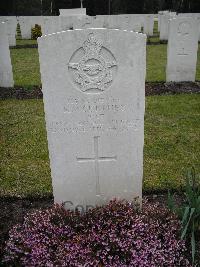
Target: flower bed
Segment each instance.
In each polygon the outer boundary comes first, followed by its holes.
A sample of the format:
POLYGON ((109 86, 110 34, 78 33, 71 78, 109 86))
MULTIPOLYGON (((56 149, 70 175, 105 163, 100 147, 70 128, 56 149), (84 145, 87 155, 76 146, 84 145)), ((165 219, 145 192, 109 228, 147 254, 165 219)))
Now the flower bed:
POLYGON ((79 214, 78 212, 66 211, 60 206, 56 205, 49 209, 37 211, 26 216, 23 224, 15 226, 11 229, 9 239, 6 245, 4 259, 5 264, 9 264, 27 266, 99 266, 136 266, 140 267, 151 266, 167 267, 174 266, 191 266, 187 257, 188 253, 184 241, 179 239, 180 235, 180 224, 176 217, 165 208, 154 204, 144 203, 142 211, 136 210, 134 205, 124 201, 113 200, 105 206, 93 209, 84 214, 79 214))

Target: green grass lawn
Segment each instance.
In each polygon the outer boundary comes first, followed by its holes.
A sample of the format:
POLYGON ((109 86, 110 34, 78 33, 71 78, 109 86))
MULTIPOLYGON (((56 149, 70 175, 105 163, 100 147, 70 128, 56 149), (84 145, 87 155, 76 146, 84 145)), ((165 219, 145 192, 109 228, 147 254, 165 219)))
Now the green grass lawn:
MULTIPOLYGON (((200 95, 195 94, 191 95, 184 95, 164 96, 154 96, 146 98, 145 133, 144 166, 144 191, 168 189, 168 188, 179 189, 182 183, 184 173, 191 164, 195 166, 198 172, 200 171, 198 164, 200 156, 199 134, 200 130, 200 95)), ((0 156, 1 160, 0 185, 0 195, 15 196, 47 196, 52 193, 46 134, 45 130, 43 105, 42 100, 2 100, 0 104, 0 118, 1 130, 0 141, 1 145, 0 156)))
POLYGON ((149 36, 147 40, 149 41, 147 42, 154 43, 160 43, 159 36, 151 36, 150 37, 149 36))
MULTIPOLYGON (((11 56, 13 68, 14 77, 15 85, 18 86, 29 87, 35 85, 40 85, 41 81, 40 78, 39 63, 38 52, 37 48, 25 48, 23 49, 11 49, 11 56)), ((147 45, 147 73, 146 80, 151 82, 158 81, 165 81, 165 69, 167 61, 167 45, 162 44, 160 45, 147 45)), ((200 45, 199 47, 198 54, 197 69, 196 80, 200 80, 200 45)))
MULTIPOLYGON (((13 69, 15 85, 17 86, 30 87, 34 85, 40 85, 41 83, 40 75, 39 66, 38 52, 36 48, 27 48, 23 49, 11 49, 11 54, 13 69)), ((159 45, 147 45, 147 70, 146 81, 152 82, 161 81, 165 81, 165 70, 167 62, 167 44, 161 44, 159 45)), ((154 35, 148 39, 152 42, 156 42, 159 43, 158 31, 157 30, 157 21, 154 24, 154 35)), ((200 80, 200 46, 199 44, 197 65, 196 80, 200 80)), ((35 44, 38 42, 35 40, 25 40, 17 39, 17 45, 35 44)))
POLYGON ((154 21, 154 28, 153 32, 156 36, 157 35, 159 34, 158 29, 158 21, 154 21))
POLYGON ((146 80, 150 82, 161 81, 165 81, 165 72, 167 61, 167 45, 162 45, 164 44, 160 45, 148 45, 147 48, 147 53, 146 72, 146 80))
POLYGON ((35 85, 40 85, 41 81, 40 75, 39 64, 39 57, 37 48, 25 48, 21 49, 11 49, 11 55, 15 85, 18 86, 22 86, 27 87, 35 85))
POLYGON ((16 45, 30 45, 37 44, 37 40, 28 39, 30 40, 24 39, 16 39, 16 45))

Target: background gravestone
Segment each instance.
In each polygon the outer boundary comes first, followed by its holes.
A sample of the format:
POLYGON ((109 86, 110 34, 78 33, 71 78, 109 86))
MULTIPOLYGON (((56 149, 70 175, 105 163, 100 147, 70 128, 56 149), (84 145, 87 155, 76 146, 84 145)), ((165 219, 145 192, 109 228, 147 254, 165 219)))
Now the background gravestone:
POLYGON ((11 60, 10 55, 8 38, 6 26, 7 26, 6 23, 2 22, 0 22, 0 87, 13 87, 14 85, 12 69, 11 60))
MULTIPOLYGON (((61 17, 57 16, 45 16, 43 19, 42 28, 41 26, 42 31, 42 35, 43 35, 59 32, 63 30, 61 25, 61 17)), ((62 17, 62 18, 66 18, 67 17, 62 17)))
POLYGON ((4 16, 6 17, 1 17, 1 22, 6 22, 6 29, 8 37, 9 45, 10 46, 15 46, 16 44, 16 34, 17 22, 17 18, 14 16, 4 16))
POLYGON ((20 27, 22 39, 31 39, 31 29, 32 25, 31 18, 30 16, 22 16, 18 17, 18 20, 20 27))
POLYGON ((60 16, 72 16, 76 15, 74 16, 81 15, 86 15, 86 8, 75 8, 73 9, 59 9, 60 16))
POLYGON ((53 185, 54 201, 58 203, 64 202, 72 207, 102 204, 114 197, 131 200, 135 197, 142 195, 143 159, 144 127, 145 74, 146 70, 146 35, 126 31, 102 29, 88 29, 63 32, 42 37, 38 39, 46 122, 51 169, 53 185))
POLYGON ((79 16, 75 17, 74 16, 73 23, 73 29, 78 29, 95 28, 103 28, 104 26, 104 19, 100 17, 94 16, 85 16, 77 17, 79 16))
POLYGON ((154 15, 152 14, 146 14, 148 15, 144 15, 144 28, 143 32, 149 36, 153 36, 154 22, 154 15))
POLYGON ((166 41, 168 40, 168 36, 169 26, 168 27, 170 17, 169 14, 164 14, 160 16, 160 24, 159 28, 160 32, 160 40, 162 41, 166 41))
POLYGON ((170 20, 169 33, 168 47, 167 56, 167 62, 166 79, 168 82, 172 81, 176 82, 187 81, 195 81, 196 67, 197 60, 198 38, 198 29, 197 20, 190 18, 186 18, 178 17, 175 19, 170 20))

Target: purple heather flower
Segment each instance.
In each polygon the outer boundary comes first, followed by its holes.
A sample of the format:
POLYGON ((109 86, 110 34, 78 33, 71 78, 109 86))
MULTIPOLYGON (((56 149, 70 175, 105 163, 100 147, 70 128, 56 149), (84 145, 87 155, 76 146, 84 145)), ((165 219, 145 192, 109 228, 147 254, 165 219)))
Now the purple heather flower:
POLYGON ((137 210, 134 205, 125 201, 113 200, 105 206, 93 209, 84 214, 64 210, 63 206, 55 205, 50 209, 36 211, 26 216, 23 224, 14 226, 10 231, 4 254, 4 262, 11 265, 16 263, 23 266, 75 266, 120 267, 126 266, 145 267, 178 267, 176 266, 186 267, 191 265, 186 256, 188 254, 184 241, 179 239, 180 223, 174 215, 164 208, 158 208, 157 204, 144 203, 142 211, 137 210))

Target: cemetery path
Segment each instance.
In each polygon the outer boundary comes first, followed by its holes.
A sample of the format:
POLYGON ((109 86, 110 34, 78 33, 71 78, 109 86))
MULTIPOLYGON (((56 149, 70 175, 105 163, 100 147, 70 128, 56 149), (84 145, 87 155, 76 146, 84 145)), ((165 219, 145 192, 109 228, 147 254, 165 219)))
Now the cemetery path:
MULTIPOLYGON (((186 93, 200 93, 200 81, 196 81, 198 82, 183 82, 179 83, 153 82, 146 82, 145 88, 145 92, 146 96, 155 95, 175 94, 186 93)), ((20 99, 38 99, 43 97, 42 92, 42 87, 40 86, 34 86, 31 88, 26 88, 17 86, 13 88, 4 88, 0 87, 0 99, 7 99, 11 98, 20 99)))

